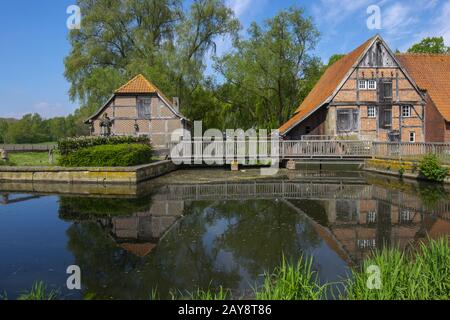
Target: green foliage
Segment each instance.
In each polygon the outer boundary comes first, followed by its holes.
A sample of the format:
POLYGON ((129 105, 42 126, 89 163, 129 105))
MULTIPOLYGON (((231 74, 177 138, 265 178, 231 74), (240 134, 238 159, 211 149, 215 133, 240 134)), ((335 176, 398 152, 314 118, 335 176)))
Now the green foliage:
POLYGON ((433 154, 428 154, 420 161, 419 166, 419 170, 422 175, 429 180, 440 182, 444 181, 448 173, 448 169, 442 166, 437 156, 433 154))
POLYGON ((258 300, 319 300, 324 298, 325 294, 325 286, 320 286, 318 283, 318 277, 316 272, 312 268, 313 263, 312 258, 304 260, 302 257, 296 265, 287 262, 284 257, 281 266, 276 269, 273 274, 266 274, 264 283, 262 287, 256 290, 255 295, 258 300))
POLYGON ((321 70, 320 60, 310 55, 318 40, 318 32, 311 19, 305 16, 302 9, 292 8, 280 12, 260 25, 253 23, 247 31, 248 35, 242 39, 236 40, 233 51, 216 60, 215 68, 225 79, 225 83, 217 88, 217 95, 221 101, 225 102, 230 105, 227 111, 231 116, 229 125, 247 129, 253 127, 275 128, 288 119, 301 101, 302 88, 306 87, 310 89, 309 81, 321 70))
POLYGON ((450 47, 447 47, 444 42, 444 38, 442 37, 427 37, 422 40, 422 41, 418 43, 413 45, 412 47, 408 49, 408 52, 413 53, 418 53, 439 54, 443 54, 450 53, 450 47))
POLYGON ((78 113, 85 116, 91 114, 103 104, 115 89, 138 73, 142 73, 150 79, 168 96, 176 96, 181 97, 183 114, 190 116, 190 108, 183 108, 192 104, 191 93, 203 84, 204 77, 203 73, 206 67, 206 55, 211 51, 214 55, 217 38, 227 36, 234 37, 240 27, 239 21, 235 18, 232 10, 226 6, 224 0, 192 0, 189 8, 184 8, 182 0, 140 0, 118 1, 100 0, 96 1, 86 0, 78 0, 83 18, 83 29, 70 31, 71 53, 65 58, 65 76, 71 84, 70 95, 73 100, 84 101, 78 113))
POLYGON ((94 136, 82 136, 82 137, 62 139, 58 141, 58 149, 61 155, 65 156, 84 148, 102 145, 132 144, 140 144, 149 145, 150 141, 148 137, 142 136, 137 137, 135 136, 112 136, 108 137, 94 136))
POLYGON ((423 204, 428 210, 432 211, 441 203, 449 200, 446 190, 442 184, 434 184, 436 183, 429 184, 419 183, 419 195, 421 200, 423 204))
POLYGON ((406 171, 405 167, 401 166, 399 169, 399 173, 400 177, 404 177, 403 176, 406 171))
POLYGON ((139 165, 149 163, 152 161, 152 150, 150 146, 141 144, 118 144, 116 145, 102 145, 80 149, 67 155, 61 156, 59 163, 60 165, 68 167, 125 167, 139 165))
POLYGON ((428 244, 421 243, 419 249, 410 254, 403 253, 398 249, 385 249, 375 253, 363 262, 362 268, 353 270, 352 279, 346 284, 346 298, 352 300, 448 300, 450 297, 450 249, 447 237, 439 240, 430 240, 428 244), (370 289, 367 285, 371 273, 366 272, 370 266, 378 266, 381 273, 381 289, 370 289))
POLYGON ((10 123, 14 121, 15 120, 1 119, 0 120, 0 144, 5 143, 4 136, 8 130, 10 123))
POLYGON ((58 295, 58 291, 52 290, 48 291, 46 285, 41 281, 34 283, 30 291, 23 294, 19 296, 18 300, 56 300, 58 295))
POLYGON ((0 120, 0 143, 14 144, 35 143, 41 143, 51 141, 55 141, 61 138, 75 135, 76 133, 73 122, 73 116, 65 117, 58 117, 50 119, 43 119, 39 114, 28 114, 23 116, 20 120, 0 120))

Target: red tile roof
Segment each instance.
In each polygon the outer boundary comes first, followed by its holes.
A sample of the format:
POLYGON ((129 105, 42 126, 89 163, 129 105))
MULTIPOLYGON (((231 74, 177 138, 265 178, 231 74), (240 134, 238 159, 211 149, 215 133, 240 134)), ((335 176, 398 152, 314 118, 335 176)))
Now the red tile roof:
POLYGON ((421 90, 426 90, 441 114, 446 121, 450 121, 450 54, 400 54, 396 56, 399 61, 416 83, 421 90))
POLYGON ((280 134, 284 134, 310 115, 319 107, 328 102, 328 100, 338 88, 339 84, 343 81, 350 70, 359 60, 363 53, 368 49, 375 39, 377 37, 373 37, 357 48, 336 62, 328 68, 315 86, 296 111, 295 115, 287 122, 279 128, 280 134))
POLYGON ((141 74, 139 74, 115 91, 115 93, 133 93, 131 94, 138 93, 157 93, 157 88, 141 74))

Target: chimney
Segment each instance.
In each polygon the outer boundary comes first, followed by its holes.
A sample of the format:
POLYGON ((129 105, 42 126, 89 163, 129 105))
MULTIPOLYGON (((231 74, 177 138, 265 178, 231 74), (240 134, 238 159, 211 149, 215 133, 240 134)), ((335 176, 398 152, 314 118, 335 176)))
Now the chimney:
POLYGON ((173 97, 173 106, 176 112, 179 112, 180 110, 180 104, 179 97, 173 97))

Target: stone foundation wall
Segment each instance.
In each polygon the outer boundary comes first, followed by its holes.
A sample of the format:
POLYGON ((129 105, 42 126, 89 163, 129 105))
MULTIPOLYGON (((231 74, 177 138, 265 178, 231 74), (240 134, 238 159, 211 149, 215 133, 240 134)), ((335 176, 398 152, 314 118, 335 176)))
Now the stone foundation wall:
POLYGON ((121 168, 123 167, 108 167, 76 168, 54 167, 0 167, 0 181, 29 182, 55 182, 78 183, 118 184, 134 184, 160 176, 170 172, 176 170, 177 166, 170 161, 161 161, 155 163, 139 166, 121 168))

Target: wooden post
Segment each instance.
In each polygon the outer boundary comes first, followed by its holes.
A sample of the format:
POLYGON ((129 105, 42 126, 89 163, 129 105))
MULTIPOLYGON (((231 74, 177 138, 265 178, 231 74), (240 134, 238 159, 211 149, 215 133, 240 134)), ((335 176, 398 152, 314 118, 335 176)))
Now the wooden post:
POLYGON ((53 148, 50 148, 48 152, 48 160, 49 164, 53 164, 53 148))
POLYGON ((6 149, 0 149, 1 156, 1 160, 6 161, 8 160, 8 151, 7 153, 6 149))

